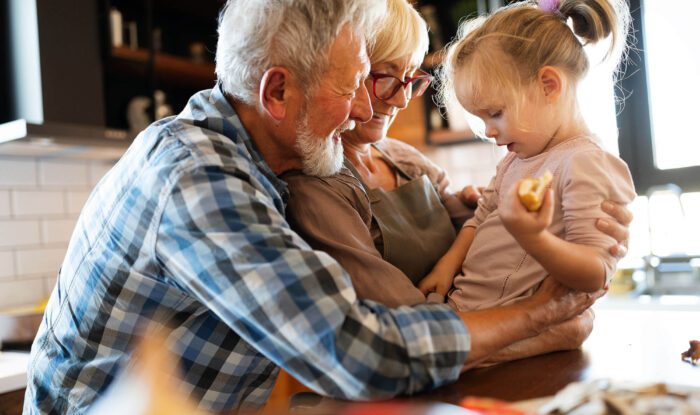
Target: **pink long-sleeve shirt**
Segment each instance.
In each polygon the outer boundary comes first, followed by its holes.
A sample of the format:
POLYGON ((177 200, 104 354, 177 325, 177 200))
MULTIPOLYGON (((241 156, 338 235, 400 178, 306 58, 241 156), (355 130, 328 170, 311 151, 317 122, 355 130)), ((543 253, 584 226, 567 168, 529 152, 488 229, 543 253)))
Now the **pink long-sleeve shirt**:
POLYGON ((474 310, 510 303, 519 298, 531 295, 547 275, 546 270, 522 248, 504 226, 499 215, 498 208, 502 199, 520 179, 528 177, 540 177, 547 169, 553 173, 552 187, 555 196, 553 221, 548 229, 553 234, 570 242, 598 248, 599 253, 591 261, 602 261, 608 281, 614 271, 617 259, 609 253, 608 249, 614 242, 612 238, 600 232, 595 226, 595 219, 610 217, 601 210, 601 203, 605 200, 610 200, 623 204, 629 204, 635 197, 634 185, 626 163, 619 158, 603 150, 592 137, 579 137, 561 143, 541 154, 525 159, 518 159, 514 153, 509 153, 498 165, 496 174, 485 191, 473 218, 463 225, 476 228, 475 237, 463 264, 461 274, 454 279, 454 289, 449 295, 449 303, 455 308, 461 310, 474 310))

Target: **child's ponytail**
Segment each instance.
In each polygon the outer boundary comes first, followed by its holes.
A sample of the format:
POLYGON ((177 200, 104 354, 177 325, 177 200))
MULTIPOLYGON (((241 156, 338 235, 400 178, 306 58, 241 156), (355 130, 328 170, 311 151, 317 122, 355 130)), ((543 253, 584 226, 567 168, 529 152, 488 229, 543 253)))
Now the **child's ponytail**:
POLYGON ((628 8, 624 0, 561 0, 558 10, 566 19, 571 18, 574 33, 583 40, 585 44, 598 42, 610 36, 611 40, 606 59, 610 60, 614 67, 618 64, 626 48, 626 42, 631 20, 628 8))

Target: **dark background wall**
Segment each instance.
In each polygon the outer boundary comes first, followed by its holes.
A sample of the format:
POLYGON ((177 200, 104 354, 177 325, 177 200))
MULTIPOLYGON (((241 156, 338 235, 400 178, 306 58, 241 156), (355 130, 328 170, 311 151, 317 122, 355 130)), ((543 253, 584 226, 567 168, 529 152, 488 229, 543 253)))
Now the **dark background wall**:
POLYGON ((9 59, 7 59, 8 41, 9 32, 8 31, 8 21, 7 0, 0 0, 0 49, 5 57, 0 62, 0 123, 8 121, 11 115, 9 106, 10 102, 9 66, 9 59))
POLYGON ((37 4, 44 112, 44 120, 104 126, 103 90, 96 1, 92 0, 36 0, 37 4))

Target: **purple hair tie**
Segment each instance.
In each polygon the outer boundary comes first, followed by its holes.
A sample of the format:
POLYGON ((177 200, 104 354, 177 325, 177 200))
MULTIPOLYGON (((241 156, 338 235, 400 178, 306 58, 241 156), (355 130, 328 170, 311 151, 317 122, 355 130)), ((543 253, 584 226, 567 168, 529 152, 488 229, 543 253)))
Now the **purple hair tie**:
POLYGON ((546 12, 554 14, 561 19, 566 20, 562 13, 561 13, 559 9, 560 5, 560 0, 538 0, 538 7, 542 10, 546 12))
POLYGON ((560 2, 560 0, 539 0, 538 3, 538 7, 542 10, 546 12, 553 13, 559 10, 560 2))

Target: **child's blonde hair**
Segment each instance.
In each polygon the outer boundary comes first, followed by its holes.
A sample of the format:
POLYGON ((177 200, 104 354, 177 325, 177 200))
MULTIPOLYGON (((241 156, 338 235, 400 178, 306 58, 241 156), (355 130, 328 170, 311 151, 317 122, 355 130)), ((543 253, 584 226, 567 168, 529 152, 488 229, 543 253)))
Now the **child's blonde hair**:
POLYGON ((491 87, 510 98, 517 111, 523 104, 525 97, 521 92, 536 79, 539 69, 547 65, 561 69, 576 84, 585 76, 589 68, 589 63, 583 46, 611 37, 611 41, 605 59, 616 69, 626 50, 626 40, 630 24, 629 8, 624 0, 561 0, 553 10, 545 10, 539 7, 536 0, 526 0, 501 8, 488 17, 480 17, 462 22, 457 37, 448 48, 446 59, 440 71, 441 83, 440 99, 444 103, 454 98, 455 88, 454 79, 458 71, 469 75, 462 78, 466 83, 462 89, 478 100, 484 88, 491 87), (571 27, 567 24, 571 19, 571 27))

